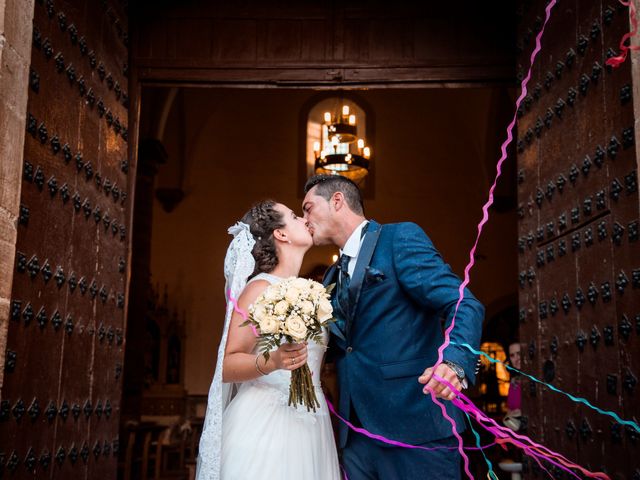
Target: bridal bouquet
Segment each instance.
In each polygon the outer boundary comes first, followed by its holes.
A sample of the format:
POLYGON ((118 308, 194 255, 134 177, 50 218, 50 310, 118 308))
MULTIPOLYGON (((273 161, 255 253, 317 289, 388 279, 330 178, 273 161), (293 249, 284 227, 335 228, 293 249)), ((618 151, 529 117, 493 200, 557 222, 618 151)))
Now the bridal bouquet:
MULTIPOLYGON (((293 277, 270 286, 260 295, 249 309, 248 320, 241 325, 252 325, 258 328, 258 349, 268 361, 271 351, 278 348, 283 343, 300 343, 311 340, 321 343, 322 331, 332 320, 333 309, 329 299, 333 285, 327 288, 316 281, 293 277)), ((291 372, 291 381, 289 393, 289 405, 305 405, 308 411, 320 406, 315 393, 310 367, 307 364, 291 372)))

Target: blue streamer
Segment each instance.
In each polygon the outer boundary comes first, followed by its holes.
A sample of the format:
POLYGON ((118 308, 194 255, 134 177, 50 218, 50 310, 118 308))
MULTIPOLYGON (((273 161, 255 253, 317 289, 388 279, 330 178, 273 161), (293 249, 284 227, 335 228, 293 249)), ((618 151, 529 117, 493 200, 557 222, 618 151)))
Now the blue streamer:
POLYGON ((481 440, 480 436, 472 425, 471 418, 467 412, 465 412, 472 432, 476 440, 476 444, 478 448, 481 452, 487 465, 488 469, 488 473, 487 475, 490 480, 499 480, 499 479, 494 471, 492 463, 485 454, 481 444, 481 440))
POLYGON ((498 363, 504 365, 507 369, 518 373, 530 379, 531 380, 547 387, 553 391, 564 395, 571 399, 573 402, 583 404, 595 411, 599 413, 613 418, 617 423, 634 428, 640 434, 640 427, 636 422, 622 419, 614 412, 602 409, 593 405, 587 400, 581 397, 577 397, 550 384, 536 378, 524 372, 506 364, 490 356, 484 352, 475 349, 466 343, 459 343, 451 341, 451 344, 459 345, 466 348, 476 355, 481 355, 488 359, 491 363, 498 363))

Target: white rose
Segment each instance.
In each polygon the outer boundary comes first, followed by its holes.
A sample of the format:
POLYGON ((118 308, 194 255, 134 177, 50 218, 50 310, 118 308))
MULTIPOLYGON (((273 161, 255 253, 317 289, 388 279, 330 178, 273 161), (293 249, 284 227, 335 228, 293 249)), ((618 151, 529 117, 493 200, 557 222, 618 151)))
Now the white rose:
POLYGON ((300 295, 300 291, 297 287, 292 286, 286 290, 285 299, 289 301, 291 303, 295 303, 300 295))
POLYGON ((289 306, 289 305, 286 301, 282 300, 275 304, 274 311, 276 315, 283 315, 287 313, 289 306))
POLYGON ((313 313, 313 309, 314 309, 313 305, 314 304, 307 300, 303 300, 299 305, 301 310, 303 314, 309 315, 313 313))
POLYGON ((275 317, 271 316, 266 316, 259 321, 259 326, 261 333, 266 334, 272 334, 277 332, 279 328, 279 322, 275 317))
POLYGON ((272 302, 277 300, 281 297, 278 293, 276 288, 270 287, 266 289, 266 290, 263 294, 265 300, 269 302, 272 302))
POLYGON ((324 297, 320 299, 318 306, 318 320, 321 322, 331 319, 333 315, 333 308, 329 300, 324 297))
POLYGON ((310 281, 304 278, 300 277, 294 280, 292 284, 295 287, 301 290, 304 290, 309 288, 310 281))
POLYGON ((307 332, 307 327, 302 319, 298 316, 294 315, 286 319, 285 323, 286 333, 292 337, 296 340, 304 340, 306 336, 307 332))
POLYGON ((258 322, 263 318, 266 316, 266 311, 264 305, 259 304, 259 305, 252 306, 250 310, 254 319, 258 322))

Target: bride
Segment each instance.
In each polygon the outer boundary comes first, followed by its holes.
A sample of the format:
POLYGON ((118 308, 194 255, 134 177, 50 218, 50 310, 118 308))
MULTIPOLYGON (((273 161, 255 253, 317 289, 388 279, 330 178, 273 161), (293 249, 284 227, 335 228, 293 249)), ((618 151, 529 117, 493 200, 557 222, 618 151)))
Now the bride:
POLYGON ((245 311, 268 286, 289 277, 298 276, 304 255, 313 243, 305 221, 284 205, 271 201, 264 201, 254 206, 229 232, 234 236, 226 255, 224 268, 226 281, 227 311, 214 377, 210 388, 207 411, 200 445, 196 480, 245 480, 249 479, 308 480, 336 480, 340 478, 338 460, 327 406, 320 387, 320 373, 329 333, 324 332, 322 345, 312 342, 308 344, 285 344, 272 352, 268 361, 256 350, 256 338, 250 327, 239 327, 245 320, 234 308, 232 299, 237 299, 238 306, 245 311), (309 365, 320 406, 316 412, 308 412, 304 406, 295 407, 287 406, 291 372, 305 364, 309 365))

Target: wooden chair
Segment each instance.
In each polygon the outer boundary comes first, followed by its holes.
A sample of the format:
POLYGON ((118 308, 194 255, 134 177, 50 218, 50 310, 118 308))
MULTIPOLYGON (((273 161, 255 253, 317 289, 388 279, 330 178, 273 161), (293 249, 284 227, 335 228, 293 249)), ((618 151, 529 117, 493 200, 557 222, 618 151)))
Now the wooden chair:
POLYGON ((124 452, 124 456, 118 466, 119 473, 118 478, 122 480, 189 480, 190 473, 195 471, 199 441, 203 425, 203 418, 191 418, 190 422, 191 428, 181 430, 179 435, 171 441, 167 441, 167 426, 152 422, 143 422, 131 423, 125 426, 125 430, 122 434, 122 438, 126 438, 126 446, 124 452))
POLYGON ((149 471, 154 472, 153 466, 149 463, 155 460, 153 454, 152 447, 166 427, 158 424, 145 422, 131 423, 125 426, 125 435, 127 442, 123 461, 118 465, 119 477, 124 480, 140 479, 147 480, 149 478, 149 471))
POLYGON ((171 429, 166 429, 152 440, 148 463, 153 473, 143 478, 157 480, 186 480, 190 472, 185 463, 187 445, 191 429, 175 426, 172 428, 180 428, 178 434, 172 438, 171 433, 171 429))
POLYGON ((185 453, 185 465, 189 472, 189 478, 190 480, 194 479, 197 466, 197 459, 198 455, 200 438, 202 433, 205 418, 194 416, 189 419, 191 426, 191 431, 187 439, 185 453))

